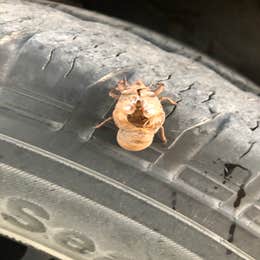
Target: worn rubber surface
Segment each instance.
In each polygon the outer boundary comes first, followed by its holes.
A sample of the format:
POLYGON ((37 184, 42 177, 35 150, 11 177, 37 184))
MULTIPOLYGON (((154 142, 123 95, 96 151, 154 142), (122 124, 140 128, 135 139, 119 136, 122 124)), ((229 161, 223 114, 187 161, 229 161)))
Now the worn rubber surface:
POLYGON ((260 145, 260 98, 248 89, 244 91, 233 82, 193 59, 163 49, 131 32, 95 21, 86 21, 49 6, 28 2, 0 1, 0 172, 0 233, 45 251, 62 259, 126 260, 133 259, 257 259, 260 254, 260 167, 259 163, 260 145), (95 131, 94 126, 104 118, 111 114, 114 102, 108 95, 109 90, 124 76, 130 81, 141 79, 148 84, 162 81, 166 86, 165 94, 179 101, 177 108, 164 106, 168 116, 165 124, 168 143, 164 146, 156 137, 152 146, 143 152, 126 152, 116 145, 115 135, 117 130, 112 124, 95 131))

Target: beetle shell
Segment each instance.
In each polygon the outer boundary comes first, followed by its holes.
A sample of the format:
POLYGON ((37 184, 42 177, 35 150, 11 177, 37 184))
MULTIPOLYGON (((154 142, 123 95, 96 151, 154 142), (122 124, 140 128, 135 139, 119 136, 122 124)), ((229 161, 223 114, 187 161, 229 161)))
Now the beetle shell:
MULTIPOLYGON (((117 134, 117 138, 118 144, 122 147, 127 150, 135 151, 139 151, 145 149, 152 144, 154 135, 159 129, 163 124, 165 120, 165 114, 163 108, 159 99, 150 89, 141 83, 141 84, 132 85, 131 88, 123 91, 122 92, 113 112, 113 118, 116 125, 119 129, 117 134), (135 116, 134 114, 137 109, 137 105, 138 101, 141 105, 140 112, 143 119, 143 124, 139 122, 139 124, 135 123, 135 116), (130 120, 130 115, 133 115, 133 121, 130 120)), ((140 122, 140 115, 139 120, 140 122)))
POLYGON ((143 115, 147 118, 149 122, 144 126, 140 128, 150 130, 154 135, 163 124, 165 120, 165 113, 158 97, 154 95, 154 93, 148 87, 142 88, 138 85, 132 85, 131 89, 123 91, 117 103, 113 112, 113 118, 116 125, 119 129, 141 130, 129 121, 129 115, 133 114, 136 109, 136 102, 141 100, 143 109, 143 115), (141 89, 140 96, 137 93, 137 89, 141 89))
POLYGON ((165 113, 161 104, 161 102, 165 100, 176 106, 176 102, 167 97, 158 98, 158 95, 163 91, 164 87, 163 83, 158 83, 157 89, 153 91, 141 81, 137 81, 129 86, 125 80, 120 80, 114 89, 110 90, 109 95, 118 100, 113 111, 113 115, 97 125, 96 128, 99 128, 107 122, 113 119, 114 122, 119 129, 117 135, 117 142, 124 149, 132 151, 139 151, 144 149, 151 145, 155 134, 160 128, 160 135, 163 142, 167 142, 163 126, 165 119, 165 113))

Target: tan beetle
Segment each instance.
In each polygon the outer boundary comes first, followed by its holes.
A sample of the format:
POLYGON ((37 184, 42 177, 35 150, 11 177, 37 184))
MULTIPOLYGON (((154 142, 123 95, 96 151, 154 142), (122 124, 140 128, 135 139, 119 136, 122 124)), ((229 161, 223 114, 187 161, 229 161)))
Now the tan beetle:
POLYGON ((162 101, 167 101, 174 105, 178 104, 168 97, 157 97, 164 89, 164 84, 160 83, 157 83, 157 88, 153 91, 141 81, 139 80, 129 85, 126 80, 120 80, 115 88, 110 91, 109 95, 113 98, 118 100, 114 109, 113 115, 96 126, 97 129, 112 119, 119 129, 117 135, 117 143, 123 148, 130 151, 140 151, 150 146, 153 141, 154 136, 160 129, 160 136, 163 143, 167 142, 163 125, 165 120, 165 113, 161 104, 162 101))

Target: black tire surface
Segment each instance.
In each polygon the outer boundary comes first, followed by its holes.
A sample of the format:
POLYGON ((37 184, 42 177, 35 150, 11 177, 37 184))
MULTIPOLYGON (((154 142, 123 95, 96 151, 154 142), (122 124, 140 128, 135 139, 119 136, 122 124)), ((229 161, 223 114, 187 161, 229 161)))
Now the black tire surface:
POLYGON ((116 20, 108 25, 103 23, 107 18, 93 13, 89 22, 86 18, 90 13, 75 8, 65 7, 74 14, 78 12, 77 17, 60 10, 60 5, 49 6, 31 2, 1 0, 0 5, 0 224, 0 233, 47 252, 62 259, 124 260, 139 259, 259 259, 260 251, 260 167, 259 163, 260 147, 260 101, 256 93, 258 89, 245 79, 225 69, 208 67, 189 57, 165 49, 137 35, 126 27, 118 28, 116 20), (115 140, 116 128, 112 125, 95 130, 94 126, 104 118, 111 114, 114 102, 108 95, 109 90, 124 76, 130 81, 141 79, 148 84, 162 81, 166 86, 165 94, 179 101, 176 109, 166 105, 167 119, 165 125, 168 143, 163 146, 156 137, 152 146, 142 152, 134 153, 125 151, 118 147, 115 140))

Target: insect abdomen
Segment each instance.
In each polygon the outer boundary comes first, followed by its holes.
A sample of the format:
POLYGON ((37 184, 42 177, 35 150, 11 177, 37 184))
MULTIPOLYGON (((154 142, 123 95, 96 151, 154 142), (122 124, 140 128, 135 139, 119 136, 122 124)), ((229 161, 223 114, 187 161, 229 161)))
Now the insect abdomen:
POLYGON ((131 151, 139 151, 143 150, 151 145, 153 141, 154 135, 154 133, 148 132, 143 130, 143 129, 132 131, 121 129, 119 129, 117 135, 117 141, 120 146, 125 149, 131 151))

